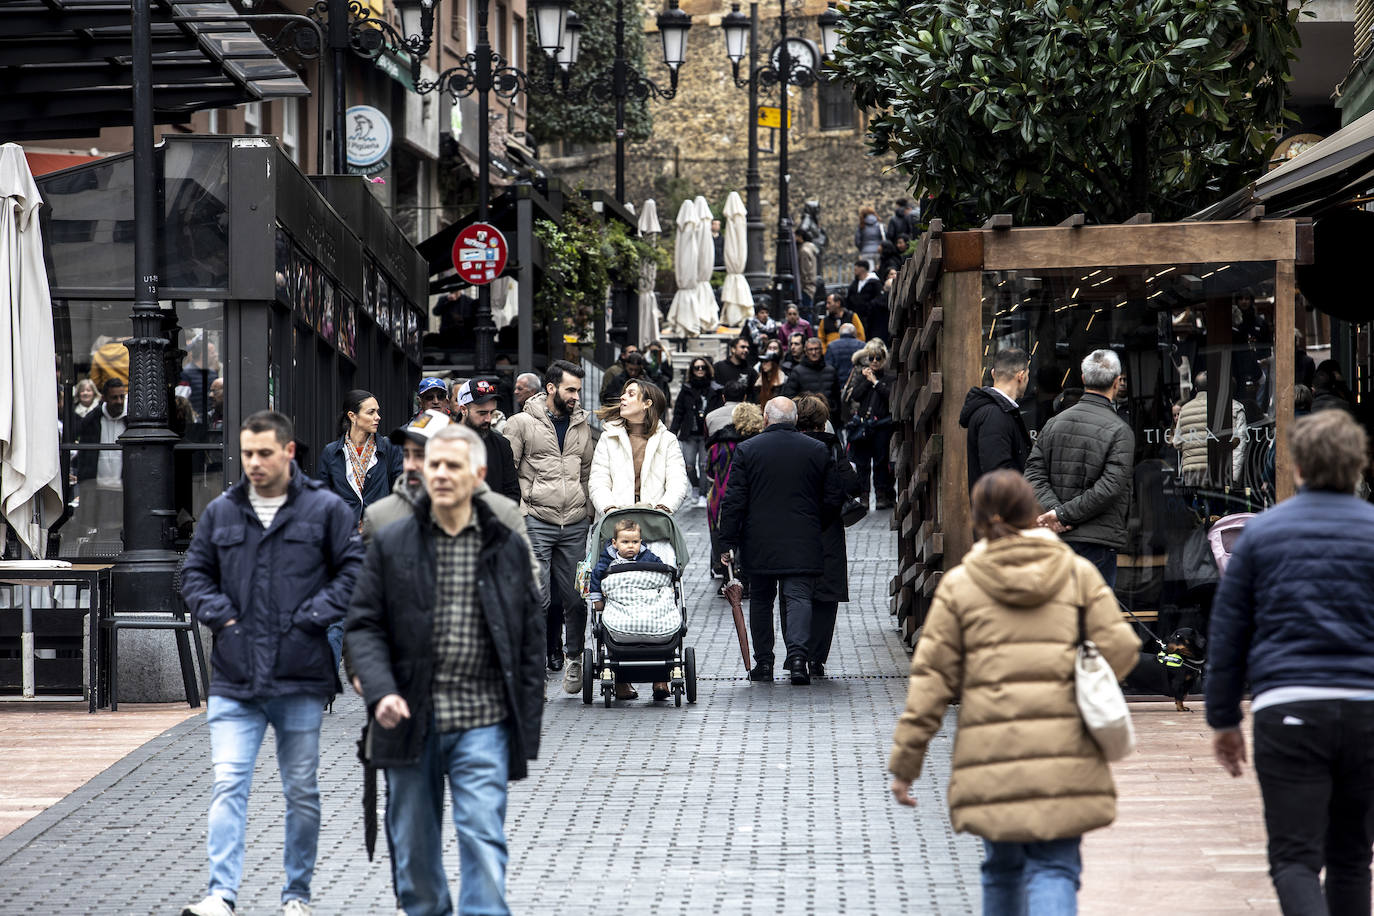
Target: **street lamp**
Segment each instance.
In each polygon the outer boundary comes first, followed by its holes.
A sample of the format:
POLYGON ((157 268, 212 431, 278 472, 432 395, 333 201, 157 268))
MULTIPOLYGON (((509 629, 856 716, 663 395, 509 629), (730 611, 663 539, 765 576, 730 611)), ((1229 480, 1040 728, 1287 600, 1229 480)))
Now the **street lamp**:
MULTIPOLYGON (((780 315, 783 310, 785 289, 796 296, 795 279, 792 269, 794 239, 788 206, 789 175, 788 168, 788 149, 790 121, 788 90, 790 86, 808 87, 818 82, 820 63, 833 52, 838 42, 837 30, 841 17, 833 1, 818 18, 824 52, 818 57, 811 43, 788 35, 788 0, 781 0, 779 11, 779 39, 763 66, 752 63, 757 59, 757 2, 751 2, 751 15, 748 19, 739 12, 739 3, 734 3, 731 13, 722 18, 721 25, 725 33, 727 55, 731 62, 735 86, 750 89, 750 119, 751 133, 757 120, 756 95, 761 88, 778 87, 780 116, 778 193, 779 205, 776 263, 773 284, 773 312, 780 315), (747 35, 753 37, 750 46, 751 67, 747 76, 741 77, 740 70, 747 35)), ((751 172, 756 166, 756 143, 750 137, 751 172)), ((757 197, 751 194, 750 210, 757 206, 757 197)), ((795 9, 801 10, 800 0, 791 0, 795 9)))
MULTIPOLYGON (((568 14, 567 36, 554 43, 541 32, 538 41, 548 58, 547 76, 550 89, 571 101, 595 100, 600 102, 613 101, 615 108, 615 199, 622 204, 627 203, 625 172, 626 144, 625 113, 627 99, 645 101, 652 97, 668 101, 676 96, 680 69, 685 61, 688 36, 693 18, 678 7, 678 0, 669 0, 669 5, 656 19, 662 42, 663 62, 669 73, 669 85, 664 89, 631 66, 626 56, 624 0, 616 0, 614 56, 610 66, 601 72, 590 75, 577 88, 571 88, 578 55, 581 24, 573 13, 568 14), (553 89, 555 66, 561 70, 561 89, 553 89)), ((613 313, 615 332, 620 334, 623 320, 629 323, 623 327, 631 340, 638 339, 638 311, 628 307, 626 289, 617 283, 613 313)))

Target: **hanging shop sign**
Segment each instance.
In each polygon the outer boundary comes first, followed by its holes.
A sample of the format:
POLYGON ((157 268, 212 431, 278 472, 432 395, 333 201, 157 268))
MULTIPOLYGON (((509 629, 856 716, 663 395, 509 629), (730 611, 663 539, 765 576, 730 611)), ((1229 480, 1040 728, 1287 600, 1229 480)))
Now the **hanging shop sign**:
MULTIPOLYGON (((758 126, 776 129, 782 127, 783 118, 781 109, 777 107, 759 106, 757 110, 757 120, 758 126)), ((790 108, 787 113, 787 128, 792 128, 792 113, 790 108)))
POLYGON ((471 285, 487 285, 500 276, 506 265, 509 251, 506 239, 499 229, 490 224, 479 222, 465 227, 456 238, 452 252, 452 261, 460 277, 471 285))
POLYGON ((385 158, 391 147, 393 135, 390 121, 380 110, 371 106, 359 105, 350 107, 347 111, 346 124, 346 148, 348 165, 354 171, 361 174, 371 174, 387 166, 385 158))

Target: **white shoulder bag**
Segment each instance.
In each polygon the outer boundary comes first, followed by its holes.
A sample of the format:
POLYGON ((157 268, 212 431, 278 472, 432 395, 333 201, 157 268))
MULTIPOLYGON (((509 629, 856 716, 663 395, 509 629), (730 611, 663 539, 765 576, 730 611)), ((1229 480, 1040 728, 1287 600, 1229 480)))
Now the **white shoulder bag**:
MULTIPOLYGON (((1132 753, 1135 743, 1133 727, 1129 711, 1118 680, 1096 645, 1086 636, 1086 605, 1080 601, 1077 606, 1078 622, 1078 638, 1074 672, 1076 701, 1086 728, 1108 761, 1117 761, 1132 753)), ((1078 581, 1075 569, 1073 583, 1076 597, 1078 597, 1078 581)))

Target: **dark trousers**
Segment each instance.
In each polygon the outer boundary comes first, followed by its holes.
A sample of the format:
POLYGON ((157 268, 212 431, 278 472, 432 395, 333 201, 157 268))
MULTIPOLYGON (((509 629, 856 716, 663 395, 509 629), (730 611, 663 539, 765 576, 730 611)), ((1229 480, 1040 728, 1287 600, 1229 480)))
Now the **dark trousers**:
POLYGON ((546 655, 561 654, 562 647, 564 620, 564 613, 562 596, 555 590, 550 597, 550 603, 546 615, 546 655))
POLYGON ((758 664, 772 665, 774 661, 774 641, 773 610, 775 598, 781 597, 786 607, 783 636, 788 658, 800 657, 803 662, 807 660, 812 616, 812 578, 808 576, 775 576, 751 574, 749 617, 755 659, 758 664))
POLYGON ((1254 716, 1254 761, 1263 797, 1271 875, 1284 916, 1368 916, 1371 910, 1371 846, 1374 842, 1374 701, 1329 700, 1281 704, 1263 709, 1254 716), (1318 873, 1326 867, 1325 894, 1318 873))
POLYGON ((1110 588, 1115 589, 1117 576, 1117 550, 1100 544, 1074 542, 1070 540, 1069 545, 1080 556, 1088 560, 1096 567, 1110 588))
POLYGON ((870 437, 851 443, 849 451, 856 468, 861 488, 860 499, 867 499, 871 474, 873 490, 878 498, 891 498, 894 494, 894 483, 889 453, 893 427, 889 425, 875 427, 870 437))

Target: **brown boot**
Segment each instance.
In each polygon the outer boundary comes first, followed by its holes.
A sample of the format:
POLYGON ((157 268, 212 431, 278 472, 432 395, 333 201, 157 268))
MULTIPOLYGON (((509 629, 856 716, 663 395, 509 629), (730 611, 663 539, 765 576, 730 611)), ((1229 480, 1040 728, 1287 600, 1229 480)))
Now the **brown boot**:
POLYGON ((616 700, 633 700, 638 698, 638 693, 631 683, 616 683, 615 694, 616 700))

